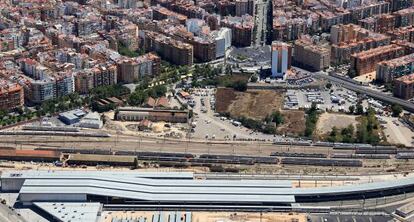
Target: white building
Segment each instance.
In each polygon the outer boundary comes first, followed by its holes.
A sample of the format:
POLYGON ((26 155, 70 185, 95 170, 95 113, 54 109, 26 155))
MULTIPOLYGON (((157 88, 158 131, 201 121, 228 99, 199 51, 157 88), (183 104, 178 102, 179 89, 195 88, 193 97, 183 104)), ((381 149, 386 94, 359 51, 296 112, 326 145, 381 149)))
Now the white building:
POLYGON ((90 112, 83 118, 82 119, 79 123, 79 127, 86 128, 98 129, 102 128, 103 124, 103 121, 102 121, 100 116, 99 113, 95 112, 90 112))
POLYGON ((201 31, 203 26, 206 26, 205 21, 200 19, 187 19, 186 22, 187 31, 188 31, 196 35, 199 35, 201 31))
POLYGON ((224 57, 226 49, 227 50, 230 46, 231 48, 231 42, 232 38, 231 29, 222 27, 220 30, 219 30, 212 32, 212 35, 216 42, 216 58, 224 57))
POLYGON ((272 77, 275 78, 284 78, 286 72, 290 69, 291 65, 292 50, 292 46, 289 44, 282 42, 280 42, 276 41, 272 43, 271 52, 271 69, 272 77))

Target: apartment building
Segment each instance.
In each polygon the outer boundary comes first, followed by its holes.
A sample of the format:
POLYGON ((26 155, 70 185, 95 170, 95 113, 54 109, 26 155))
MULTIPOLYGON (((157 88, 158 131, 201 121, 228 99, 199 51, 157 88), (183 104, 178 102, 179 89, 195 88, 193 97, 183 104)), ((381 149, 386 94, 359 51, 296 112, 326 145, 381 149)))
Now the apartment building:
POLYGON ((271 69, 272 77, 277 78, 284 78, 284 77, 286 73, 291 67, 292 50, 292 46, 289 44, 282 42, 276 41, 272 43, 271 48, 271 69))
POLYGON ((414 73, 414 54, 410 54, 405 56, 386 61, 379 62, 376 67, 376 77, 377 79, 386 83, 391 82, 395 79, 409 74, 414 73))
POLYGON ((389 30, 387 33, 391 38, 393 40, 405 40, 410 42, 414 42, 414 26, 405 26, 407 27, 403 27, 397 28, 393 30, 389 30))
POLYGON ((319 71, 329 67, 330 65, 330 50, 328 47, 324 47, 320 45, 312 44, 311 40, 305 39, 300 39, 295 41, 294 46, 294 50, 293 63, 299 66, 312 71, 319 71))
POLYGON ((150 53, 145 55, 134 58, 123 58, 117 62, 118 68, 118 81, 125 83, 132 83, 140 79, 145 76, 155 76, 159 74, 160 64, 160 58, 154 54, 150 53))
POLYGON ((368 50, 382 46, 389 45, 391 41, 390 37, 383 34, 375 33, 368 30, 364 29, 356 25, 351 24, 347 25, 337 25, 332 27, 331 32, 331 38, 330 40, 332 44, 331 49, 331 63, 336 65, 345 63, 350 62, 351 55, 365 50, 368 50))
POLYGON ((382 61, 389 60, 400 57, 404 55, 404 48, 394 44, 383 46, 353 54, 351 57, 351 64, 350 71, 356 75, 361 75, 366 74, 372 72, 376 70, 376 64, 382 61))
POLYGON ((393 92, 394 96, 404 99, 408 100, 414 97, 414 73, 411 73, 411 74, 399 77, 394 80, 394 87, 393 92))
POLYGON ((224 18, 221 22, 221 26, 229 28, 232 30, 232 44, 236 46, 242 47, 246 47, 251 45, 252 41, 252 37, 253 31, 254 26, 253 17, 249 15, 245 15, 241 17, 233 17, 229 16, 224 18))
POLYGON ((24 105, 24 92, 23 87, 16 83, 12 83, 6 80, 0 80, 0 110, 11 110, 24 105))
POLYGON ((169 61, 174 64, 179 65, 193 65, 193 46, 189 44, 174 39, 163 34, 150 31, 144 31, 140 33, 144 43, 144 47, 146 51, 154 51, 164 59, 169 61))

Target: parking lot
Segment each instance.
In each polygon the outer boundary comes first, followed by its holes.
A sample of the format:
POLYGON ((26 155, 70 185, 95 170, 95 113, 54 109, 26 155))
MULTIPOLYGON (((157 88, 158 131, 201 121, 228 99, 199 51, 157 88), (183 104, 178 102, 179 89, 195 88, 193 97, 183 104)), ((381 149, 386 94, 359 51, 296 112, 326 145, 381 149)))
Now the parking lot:
POLYGON ((215 89, 200 89, 193 93, 192 95, 195 102, 194 111, 196 114, 194 119, 195 125, 192 137, 199 138, 203 138, 207 140, 230 140, 237 139, 235 140, 244 139, 255 139, 271 141, 276 137, 272 135, 268 135, 253 131, 245 127, 241 126, 230 119, 224 117, 220 117, 214 110, 214 105, 215 89), (202 100, 204 101, 202 104, 202 100))
POLYGON ((349 106, 357 104, 357 97, 355 93, 351 91, 336 86, 332 86, 331 90, 308 89, 292 90, 288 90, 286 94, 285 99, 284 108, 287 109, 311 108, 312 103, 316 103, 319 109, 326 110, 330 110, 338 112, 343 111, 349 111, 349 106))
POLYGON ((381 123, 384 128, 384 132, 388 142, 398 144, 402 144, 406 146, 412 146, 413 142, 414 132, 410 130, 410 128, 406 126, 407 125, 398 119, 399 118, 382 116, 380 117, 379 118, 381 123))

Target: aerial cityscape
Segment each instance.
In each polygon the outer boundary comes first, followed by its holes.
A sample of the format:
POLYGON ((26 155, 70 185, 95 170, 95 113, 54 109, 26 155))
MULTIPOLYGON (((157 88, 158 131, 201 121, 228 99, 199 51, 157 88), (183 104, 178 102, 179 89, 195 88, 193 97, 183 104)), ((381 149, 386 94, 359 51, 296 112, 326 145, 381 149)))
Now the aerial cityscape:
POLYGON ((0 0, 0 222, 331 222, 414 222, 414 0, 0 0))

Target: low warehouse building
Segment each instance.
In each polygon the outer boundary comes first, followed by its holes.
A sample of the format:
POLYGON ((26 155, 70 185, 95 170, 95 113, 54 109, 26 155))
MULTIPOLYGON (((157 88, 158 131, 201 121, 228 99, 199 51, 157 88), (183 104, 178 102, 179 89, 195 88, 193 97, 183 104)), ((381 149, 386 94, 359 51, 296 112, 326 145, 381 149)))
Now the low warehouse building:
POLYGON ((110 155, 105 155, 85 154, 62 154, 61 160, 65 162, 70 165, 76 164, 77 165, 89 165, 93 166, 100 165, 123 166, 137 166, 137 158, 136 156, 132 156, 110 155))
POLYGON ((127 121, 140 121, 146 119, 156 122, 157 121, 162 121, 176 123, 188 123, 189 114, 187 110, 174 110, 154 109, 150 108, 132 107, 120 107, 115 115, 116 120, 127 121))

